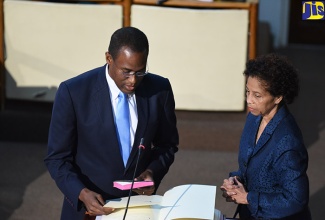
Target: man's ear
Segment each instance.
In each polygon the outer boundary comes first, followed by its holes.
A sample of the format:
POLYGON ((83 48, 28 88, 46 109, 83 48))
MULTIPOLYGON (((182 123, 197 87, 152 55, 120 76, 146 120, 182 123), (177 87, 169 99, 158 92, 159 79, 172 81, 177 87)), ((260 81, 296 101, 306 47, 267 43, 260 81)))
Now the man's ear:
POLYGON ((112 61, 112 56, 108 53, 110 52, 105 52, 106 63, 109 65, 110 65, 112 61))

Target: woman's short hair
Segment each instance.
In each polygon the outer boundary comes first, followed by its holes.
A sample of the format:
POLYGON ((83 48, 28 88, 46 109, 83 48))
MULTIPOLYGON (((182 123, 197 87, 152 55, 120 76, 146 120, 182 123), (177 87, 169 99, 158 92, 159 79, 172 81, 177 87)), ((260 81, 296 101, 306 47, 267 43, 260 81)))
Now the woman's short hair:
POLYGON ((286 57, 271 53, 266 55, 260 56, 255 59, 249 60, 246 64, 246 68, 244 72, 245 78, 250 77, 257 78, 262 84, 269 93, 274 97, 283 96, 283 101, 287 104, 292 103, 299 92, 299 81, 298 72, 294 66, 290 63, 286 57))

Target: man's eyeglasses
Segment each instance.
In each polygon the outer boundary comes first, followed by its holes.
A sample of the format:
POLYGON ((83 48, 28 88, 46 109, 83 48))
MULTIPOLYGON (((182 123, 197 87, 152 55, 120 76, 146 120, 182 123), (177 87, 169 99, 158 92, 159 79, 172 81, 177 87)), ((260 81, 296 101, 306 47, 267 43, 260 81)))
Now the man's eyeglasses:
POLYGON ((147 65, 147 70, 144 72, 138 71, 140 72, 128 71, 122 71, 123 75, 127 78, 128 78, 134 75, 134 76, 138 77, 142 77, 148 74, 149 68, 148 70, 148 66, 147 65))

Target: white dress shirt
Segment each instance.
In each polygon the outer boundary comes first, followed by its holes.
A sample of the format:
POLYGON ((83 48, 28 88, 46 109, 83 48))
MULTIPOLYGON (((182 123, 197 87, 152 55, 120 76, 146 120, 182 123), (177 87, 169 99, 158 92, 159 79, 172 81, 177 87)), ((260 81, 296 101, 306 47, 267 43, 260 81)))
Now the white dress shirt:
MULTIPOLYGON (((128 96, 128 100, 130 115, 130 135, 131 147, 132 147, 134 142, 134 138, 138 122, 138 116, 137 111, 136 98, 135 94, 129 94, 128 96)), ((116 107, 118 100, 118 96, 121 91, 117 86, 112 78, 109 76, 108 71, 107 64, 106 67, 106 74, 105 72, 106 77, 109 87, 110 96, 112 104, 114 116, 114 120, 116 120, 116 107)))

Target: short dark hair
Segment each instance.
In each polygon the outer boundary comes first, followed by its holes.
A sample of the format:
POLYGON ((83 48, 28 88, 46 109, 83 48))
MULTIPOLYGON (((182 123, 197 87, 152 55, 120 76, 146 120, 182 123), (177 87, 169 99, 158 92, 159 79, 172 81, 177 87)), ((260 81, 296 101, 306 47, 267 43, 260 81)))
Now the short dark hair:
POLYGON ((145 34, 140 30, 134 27, 124 27, 117 30, 112 34, 110 42, 108 49, 108 51, 114 60, 118 55, 118 52, 119 54, 121 48, 126 46, 126 47, 130 48, 133 52, 137 52, 144 53, 148 56, 149 50, 149 45, 148 40, 145 34))
POLYGON ((284 103, 288 104, 292 103, 299 92, 299 81, 298 72, 296 68, 292 65, 286 57, 282 56, 273 53, 269 54, 260 56, 255 59, 249 60, 246 64, 246 68, 243 74, 247 77, 256 77, 264 85, 266 90, 274 97, 283 96, 284 103))

